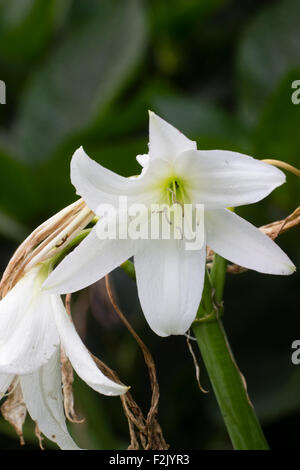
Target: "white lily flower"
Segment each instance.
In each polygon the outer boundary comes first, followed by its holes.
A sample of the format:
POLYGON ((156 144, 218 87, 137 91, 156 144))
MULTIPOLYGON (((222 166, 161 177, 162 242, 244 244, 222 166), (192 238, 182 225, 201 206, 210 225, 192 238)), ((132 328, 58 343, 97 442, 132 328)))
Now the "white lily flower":
POLYGON ((117 384, 106 377, 98 368, 77 333, 71 319, 67 313, 59 295, 50 294, 40 288, 48 274, 48 265, 38 265, 30 270, 0 302, 0 399, 16 378, 20 384, 24 400, 29 413, 34 421, 38 424, 40 431, 51 440, 55 442, 63 449, 74 449, 78 448, 69 434, 66 426, 63 405, 61 377, 60 346, 62 346, 73 367, 79 376, 93 389, 106 395, 119 395, 127 391, 127 387, 117 384))
MULTIPOLYGON (((226 208, 257 202, 267 196, 272 190, 285 182, 285 175, 277 168, 248 156, 228 151, 198 151, 195 144, 167 122, 150 111, 150 135, 149 154, 136 157, 143 167, 141 175, 136 178, 124 178, 104 168, 89 158, 81 147, 74 153, 71 165, 71 180, 78 193, 85 201, 89 208, 95 212, 101 203, 108 203, 117 207, 120 196, 127 196, 129 203, 158 204, 165 203, 170 204, 170 191, 179 187, 177 196, 181 204, 204 204, 204 229, 206 244, 229 261, 263 273, 287 275, 295 270, 293 263, 275 243, 258 229, 226 208)), ((77 249, 68 255, 49 277, 43 286, 51 292, 61 293, 74 292, 93 283, 133 256, 135 266, 139 299, 146 318, 151 328, 160 336, 185 333, 195 318, 201 298, 205 270, 206 246, 196 251, 185 250, 183 240, 135 240, 129 239, 101 240, 97 237, 97 225, 77 249)))

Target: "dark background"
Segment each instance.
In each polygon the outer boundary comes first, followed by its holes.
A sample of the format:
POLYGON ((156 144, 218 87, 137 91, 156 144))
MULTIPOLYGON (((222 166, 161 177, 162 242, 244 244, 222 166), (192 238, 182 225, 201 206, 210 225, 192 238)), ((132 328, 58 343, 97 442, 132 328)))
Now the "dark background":
MULTIPOLYGON (((0 0, 0 77, 7 85, 7 105, 0 105, 0 267, 2 271, 19 242, 37 225, 77 197, 68 177, 70 158, 77 147, 82 144, 90 156, 105 166, 125 176, 140 172, 134 156, 146 152, 148 125, 147 109, 151 109, 197 141, 200 149, 222 148, 246 153, 259 158, 277 158, 300 167, 300 107, 291 103, 291 82, 300 78, 300 4, 298 0, 271 1, 186 0, 0 0)), ((249 392, 272 448, 299 448, 300 400, 300 367, 291 363, 291 341, 300 338, 299 300, 299 273, 289 277, 268 276, 252 272, 229 276, 226 281, 224 325, 238 363, 247 380, 249 392)), ((134 282, 118 269, 113 275, 116 294, 124 312, 151 350, 156 362, 161 391, 160 420, 167 441, 173 449, 227 449, 231 447, 212 392, 203 395, 197 387, 193 365, 184 337, 159 338, 146 324, 137 299, 134 282)), ((102 282, 74 296, 73 314, 78 331, 90 349, 117 371, 143 409, 148 410, 150 397, 147 373, 140 350, 110 308, 102 282)), ((85 424, 69 426, 80 446, 92 449, 127 448, 129 436, 119 399, 99 396, 77 378, 75 394, 78 413, 86 418, 85 424)), ((289 173, 286 184, 261 203, 238 209, 239 213, 258 226, 285 217, 299 205, 299 180, 289 173)), ((278 238, 278 243, 299 267, 299 228, 278 238)), ((12 428, 0 418, 0 448, 20 449, 12 428)), ((27 448, 38 448, 29 417, 24 428, 27 448)), ((211 390, 202 362, 199 356, 203 384, 211 390)), ((55 448, 48 441, 46 448, 55 448)))

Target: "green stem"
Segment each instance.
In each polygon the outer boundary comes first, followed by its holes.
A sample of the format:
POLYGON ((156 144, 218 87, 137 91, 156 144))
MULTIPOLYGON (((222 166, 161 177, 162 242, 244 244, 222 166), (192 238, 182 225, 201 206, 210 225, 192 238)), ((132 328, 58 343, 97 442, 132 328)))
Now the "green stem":
POLYGON ((227 263, 226 260, 216 253, 214 256, 214 260, 210 274, 211 283, 215 289, 214 298, 217 302, 222 302, 223 296, 224 288, 226 273, 226 267, 227 263))
POLYGON ((221 302, 223 294, 226 266, 225 260, 216 255, 210 277, 207 272, 201 304, 198 311, 197 318, 193 325, 193 330, 218 403, 234 448, 238 450, 249 450, 268 449, 267 443, 251 402, 248 396, 244 379, 239 370, 232 353, 220 318, 223 309, 221 302))

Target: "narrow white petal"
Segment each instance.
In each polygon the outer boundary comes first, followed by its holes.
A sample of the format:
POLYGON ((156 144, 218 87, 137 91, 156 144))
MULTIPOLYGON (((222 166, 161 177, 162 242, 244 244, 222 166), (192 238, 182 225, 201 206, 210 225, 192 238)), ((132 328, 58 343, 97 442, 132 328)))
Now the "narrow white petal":
POLYGON ((196 142, 190 140, 186 136, 173 126, 152 112, 149 112, 149 151, 150 159, 159 158, 172 161, 181 153, 187 150, 198 148, 196 142))
POLYGON ((96 226, 75 250, 66 257, 50 275, 43 286, 47 292, 58 293, 71 293, 86 287, 90 285, 103 277, 132 256, 134 248, 132 240, 101 240, 97 237, 96 230, 96 226))
MULTIPOLYGON (((129 201, 133 202, 137 200, 148 200, 151 196, 151 189, 145 180, 142 182, 137 178, 126 178, 115 173, 105 168, 90 158, 89 158, 81 146, 73 155, 71 163, 71 180, 77 191, 77 194, 83 198, 89 208, 96 213, 98 208, 99 204, 111 204, 115 207, 118 207, 120 196, 127 196, 129 201)), ((152 179, 150 174, 146 177, 152 184, 152 179)))
POLYGON ((206 252, 205 247, 198 251, 186 251, 183 240, 154 240, 144 242, 143 247, 134 257, 139 297, 143 311, 147 321, 154 332, 161 336, 176 335, 183 334, 187 331, 194 319, 201 299, 205 268, 205 258, 206 252))
POLYGON ((41 432, 49 439, 57 443, 59 447, 65 450, 75 450, 79 449, 69 434, 66 426, 63 405, 63 401, 61 379, 61 369, 59 348, 45 365, 38 371, 32 374, 22 376, 20 379, 23 396, 29 413, 32 419, 36 421, 41 432))
POLYGON ((53 310, 57 326, 60 336, 63 348, 73 367, 79 376, 92 388, 98 392, 107 395, 119 395, 125 393, 129 388, 116 383, 106 377, 99 369, 91 357, 87 349, 81 340, 75 329, 74 325, 70 317, 69 317, 59 296, 52 295, 53 310))
POLYGON ((121 176, 103 167, 99 164, 88 157, 81 146, 73 155, 71 163, 71 180, 76 189, 78 194, 82 196, 89 208, 95 212, 100 203, 111 203, 115 204, 119 195, 126 195, 126 188, 132 184, 129 179, 121 176))
POLYGON ((228 207, 233 207, 246 204, 254 203, 264 198, 276 188, 285 182, 285 176, 283 172, 273 166, 246 155, 228 151, 213 150, 211 151, 188 151, 179 156, 175 163, 176 171, 179 177, 183 180, 185 189, 194 202, 202 203, 211 208, 228 207))
POLYGON ((38 270, 34 270, 22 279, 0 302, 0 373, 17 374, 27 374, 37 370, 52 356, 59 343, 59 339, 55 324, 51 311, 50 296, 46 293, 41 291, 39 287, 35 285, 35 277, 38 270))
POLYGON ((246 268, 255 270, 262 273, 287 275, 292 273, 296 270, 294 264, 275 242, 257 228, 236 214, 227 209, 220 209, 212 211, 205 211, 205 218, 207 243, 212 249, 230 261, 246 268))
POLYGON ((2 374, 0 374, 0 399, 2 398, 3 394, 5 394, 8 389, 14 378, 14 375, 2 374))

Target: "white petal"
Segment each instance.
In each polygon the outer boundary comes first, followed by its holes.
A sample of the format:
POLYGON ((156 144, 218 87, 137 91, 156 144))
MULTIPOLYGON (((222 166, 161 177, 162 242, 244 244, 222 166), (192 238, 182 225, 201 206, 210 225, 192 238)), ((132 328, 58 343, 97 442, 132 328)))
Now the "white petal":
MULTIPOLYGON (((129 202, 133 202, 137 200, 148 200, 151 196, 151 188, 149 189, 144 179, 142 183, 138 178, 125 178, 105 168, 88 157, 81 146, 73 155, 71 163, 71 180, 76 189, 78 194, 83 198, 89 208, 96 213, 98 208, 99 204, 111 204, 115 207, 118 207, 119 200, 119 196, 127 196, 129 202)), ((152 183, 152 179, 149 174, 148 180, 152 183)))
POLYGON ((211 151, 188 151, 179 156, 175 163, 175 170, 184 183, 184 187, 192 201, 202 203, 211 208, 226 207, 233 207, 256 202, 264 198, 273 190, 285 182, 285 176, 283 172, 273 166, 248 156, 234 152, 226 151, 213 150, 211 151))
POLYGON ((0 399, 2 398, 3 394, 5 394, 8 389, 14 378, 14 375, 0 374, 0 399))
POLYGON ((159 158, 172 161, 181 153, 187 150, 198 148, 196 142, 189 140, 186 136, 173 126, 152 112, 150 110, 149 115, 149 151, 150 159, 159 158))
POLYGON ((98 392, 107 395, 119 395, 125 393, 128 389, 128 387, 113 382, 104 375, 97 366, 91 357, 87 349, 81 340, 75 329, 73 322, 67 313, 59 296, 52 295, 53 309, 55 319, 60 336, 63 348, 73 367, 79 376, 92 388, 98 392))
POLYGON ((294 264, 275 242, 257 228, 231 211, 226 209, 221 209, 205 212, 205 219, 207 243, 212 249, 230 261, 246 268, 269 274, 279 274, 283 275, 290 274, 295 270, 294 264))
POLYGON ((149 162, 149 155, 147 154, 141 154, 136 156, 136 159, 138 162, 143 168, 148 166, 149 162))
POLYGON ((71 163, 71 180, 76 189, 78 194, 82 196, 89 208, 95 212, 100 203, 115 203, 118 195, 126 195, 126 188, 130 180, 119 175, 103 167, 99 164, 88 157, 81 146, 73 155, 71 163))
POLYGON ((59 348, 50 360, 40 370, 32 374, 21 377, 20 382, 25 403, 31 418, 36 421, 41 432, 49 439, 57 443, 59 447, 65 450, 75 450, 79 449, 69 434, 66 426, 63 405, 63 401, 61 379, 61 367, 60 363, 59 348))
POLYGON ((53 354, 59 343, 59 339, 55 324, 51 311, 51 305, 49 297, 47 293, 41 291, 39 287, 35 285, 35 277, 38 270, 34 269, 19 282, 0 302, 0 373, 17 374, 27 374, 39 369, 41 365, 46 363, 53 354))
POLYGON ((194 319, 201 299, 205 268, 205 258, 206 252, 205 247, 198 251, 186 251, 183 240, 152 240, 143 243, 143 249, 138 251, 134 258, 137 279, 138 293, 142 308, 147 321, 154 332, 161 336, 176 335, 183 334, 187 331, 194 319))
POLYGON ((103 277, 132 256, 134 248, 132 240, 101 240, 97 237, 96 230, 96 226, 75 250, 66 257, 50 275, 43 286, 48 292, 59 293, 71 293, 86 287, 90 285, 103 277))

